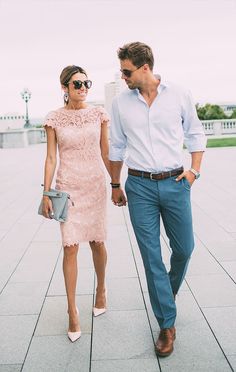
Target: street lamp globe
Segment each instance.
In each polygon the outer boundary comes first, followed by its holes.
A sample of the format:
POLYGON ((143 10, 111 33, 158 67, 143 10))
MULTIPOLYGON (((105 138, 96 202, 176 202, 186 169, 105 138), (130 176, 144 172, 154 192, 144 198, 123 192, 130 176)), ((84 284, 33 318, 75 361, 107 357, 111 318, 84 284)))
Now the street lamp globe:
POLYGON ((27 128, 31 127, 28 114, 28 102, 31 97, 31 93, 28 88, 24 88, 22 92, 21 91, 21 95, 24 100, 26 104, 26 111, 25 122, 24 127, 27 128))

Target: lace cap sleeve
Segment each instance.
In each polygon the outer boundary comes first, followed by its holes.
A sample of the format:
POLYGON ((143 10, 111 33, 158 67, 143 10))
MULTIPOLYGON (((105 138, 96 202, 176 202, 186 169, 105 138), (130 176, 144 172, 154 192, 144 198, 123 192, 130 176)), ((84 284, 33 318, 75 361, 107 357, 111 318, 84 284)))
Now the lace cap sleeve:
POLYGON ((49 126, 53 128, 53 130, 56 126, 57 119, 56 121, 56 115, 55 111, 50 111, 52 112, 49 112, 45 118, 43 126, 46 127, 44 126, 49 126))
POLYGON ((99 107, 100 117, 101 119, 101 123, 105 123, 104 122, 109 126, 110 118, 108 114, 104 108, 103 107, 99 107))

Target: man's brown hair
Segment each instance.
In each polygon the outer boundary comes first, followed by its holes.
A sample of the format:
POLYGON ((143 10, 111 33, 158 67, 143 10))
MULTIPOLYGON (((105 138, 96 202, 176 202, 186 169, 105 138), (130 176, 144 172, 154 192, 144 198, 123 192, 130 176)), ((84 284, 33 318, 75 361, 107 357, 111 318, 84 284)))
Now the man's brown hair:
POLYGON ((147 63, 148 64, 151 71, 153 70, 154 63, 154 59, 152 49, 147 45, 143 43, 139 42, 134 42, 126 44, 122 47, 117 50, 118 58, 121 60, 129 59, 136 67, 140 67, 145 64, 147 63))

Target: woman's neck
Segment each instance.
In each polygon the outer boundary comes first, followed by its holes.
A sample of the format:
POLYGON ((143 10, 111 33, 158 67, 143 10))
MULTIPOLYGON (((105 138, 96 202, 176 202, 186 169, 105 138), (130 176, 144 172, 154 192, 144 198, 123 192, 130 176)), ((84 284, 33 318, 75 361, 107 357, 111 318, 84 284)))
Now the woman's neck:
POLYGON ((69 101, 65 108, 69 110, 77 110, 87 108, 87 103, 83 101, 84 102, 75 102, 69 101))

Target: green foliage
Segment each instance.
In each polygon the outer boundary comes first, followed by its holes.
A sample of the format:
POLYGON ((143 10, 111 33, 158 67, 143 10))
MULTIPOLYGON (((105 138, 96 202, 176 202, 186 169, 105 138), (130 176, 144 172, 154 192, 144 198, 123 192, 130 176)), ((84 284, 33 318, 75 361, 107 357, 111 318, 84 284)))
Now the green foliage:
POLYGON ((236 109, 234 109, 234 110, 230 117, 232 119, 236 119, 236 109))
POLYGON ((201 107, 198 103, 196 106, 197 111, 199 119, 202 120, 209 120, 226 119, 228 118, 225 114, 223 110, 220 106, 216 105, 212 105, 208 103, 206 105, 202 106, 201 107))

